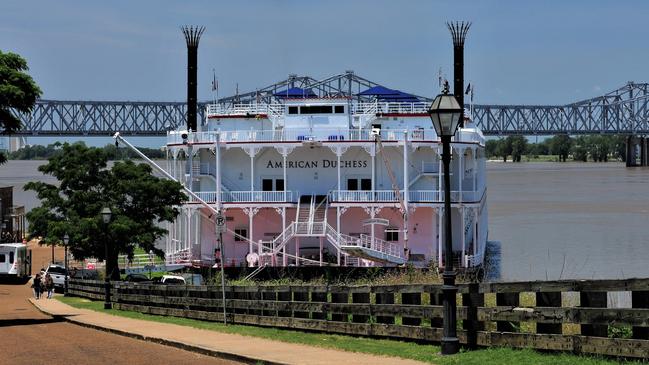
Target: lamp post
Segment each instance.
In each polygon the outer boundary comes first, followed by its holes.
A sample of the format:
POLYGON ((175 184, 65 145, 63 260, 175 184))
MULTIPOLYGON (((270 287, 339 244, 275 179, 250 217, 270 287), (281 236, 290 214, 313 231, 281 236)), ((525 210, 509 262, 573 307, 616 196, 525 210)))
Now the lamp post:
POLYGON ((104 309, 112 309, 112 305, 110 301, 110 274, 108 271, 108 225, 110 221, 112 216, 112 212, 109 207, 104 207, 101 212, 102 219, 104 224, 104 234, 105 256, 104 260, 105 266, 105 296, 104 309))
POLYGON ((443 148, 442 158, 444 169, 444 232, 445 242, 444 251, 443 294, 443 336, 441 342, 441 353, 445 355, 456 354, 459 350, 459 342, 456 331, 456 294, 458 289, 455 285, 456 274, 453 267, 451 209, 450 178, 449 168, 451 157, 450 144, 451 138, 456 132, 462 113, 462 109, 454 96, 449 94, 448 83, 445 83, 443 93, 437 96, 430 106, 428 112, 436 132, 441 140, 443 148))
POLYGON ((66 233, 63 238, 64 246, 64 263, 65 267, 64 286, 64 296, 68 296, 68 282, 69 278, 68 259, 68 251, 69 235, 66 233))

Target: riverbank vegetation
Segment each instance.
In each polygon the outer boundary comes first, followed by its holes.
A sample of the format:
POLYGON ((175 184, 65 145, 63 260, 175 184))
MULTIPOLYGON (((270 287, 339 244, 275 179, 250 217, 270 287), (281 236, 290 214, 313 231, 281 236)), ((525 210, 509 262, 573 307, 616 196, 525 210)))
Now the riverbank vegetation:
POLYGON ((486 157, 493 159, 497 158, 507 162, 510 158, 512 162, 532 161, 552 161, 565 162, 569 160, 581 162, 594 161, 592 162, 625 161, 626 156, 625 143, 625 137, 618 135, 589 135, 574 137, 563 134, 548 138, 537 143, 530 143, 525 136, 509 136, 505 138, 487 140, 486 145, 486 157))
MULTIPOLYGON (((57 153, 62 149, 63 143, 57 142, 46 146, 40 145, 30 145, 22 148, 14 152, 9 153, 7 157, 10 160, 43 160, 48 159, 57 153)), ((136 153, 129 149, 124 147, 119 147, 119 148, 112 144, 107 144, 106 146, 99 148, 106 155, 108 160, 117 160, 131 158, 140 158, 136 153)), ((148 157, 154 159, 162 159, 166 157, 164 150, 151 148, 138 147, 138 149, 148 157)), ((85 143, 81 141, 73 143, 75 144, 79 144, 85 147, 85 143)))

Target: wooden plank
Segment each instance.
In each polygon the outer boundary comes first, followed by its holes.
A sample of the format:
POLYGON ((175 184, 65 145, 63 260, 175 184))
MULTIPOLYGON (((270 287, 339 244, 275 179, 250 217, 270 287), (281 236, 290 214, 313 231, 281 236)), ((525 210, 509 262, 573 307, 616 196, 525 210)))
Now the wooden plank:
POLYGON ((482 332, 485 336, 478 336, 478 344, 482 346, 495 346, 521 348, 531 348, 543 350, 568 351, 573 351, 573 343, 572 336, 567 336, 556 334, 537 334, 523 333, 501 332, 482 332), (487 343, 479 343, 482 341, 487 341, 487 343))
POLYGON ((484 283, 480 284, 480 291, 484 293, 509 293, 532 292, 555 292, 578 291, 594 292, 619 291, 649 290, 649 279, 626 279, 624 280, 577 280, 543 281, 513 282, 493 283, 484 283))
POLYGON ((554 307, 524 307, 501 306, 497 307, 482 307, 478 308, 478 319, 481 321, 531 321, 558 324, 565 323, 607 325, 612 323, 633 325, 640 326, 649 326, 649 309, 609 308, 602 308, 564 307, 560 308, 554 307))
POLYGON ((623 357, 629 357, 645 359, 649 358, 649 341, 645 340, 608 338, 600 337, 574 336, 574 350, 576 353, 587 354, 596 354, 623 357))

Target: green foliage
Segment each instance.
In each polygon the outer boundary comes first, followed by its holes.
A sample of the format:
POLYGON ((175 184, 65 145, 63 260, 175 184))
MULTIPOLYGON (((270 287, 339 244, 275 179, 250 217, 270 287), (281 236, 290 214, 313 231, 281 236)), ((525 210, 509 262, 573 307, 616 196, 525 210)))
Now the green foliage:
POLYGON ((511 147, 511 153, 513 162, 521 162, 522 155, 526 154, 527 150, 527 139, 521 135, 515 136, 510 136, 506 138, 510 141, 508 143, 511 147))
POLYGON ((512 152, 511 139, 507 138, 503 140, 499 140, 499 142, 497 146, 495 151, 496 155, 502 157, 504 162, 508 161, 507 160, 507 156, 509 156, 512 152))
POLYGON ((566 161, 570 153, 572 144, 572 140, 570 136, 566 134, 560 134, 552 137, 549 141, 549 149, 551 154, 559 155, 559 161, 567 162, 566 161))
MULTIPOLYGON (((27 73, 28 69, 27 63, 25 59, 18 55, 10 52, 4 53, 0 50, 0 134, 10 134, 21 128, 20 120, 13 113, 23 113, 27 114, 31 112, 37 99, 41 96, 41 90, 27 73)), ((0 164, 5 162, 6 158, 4 154, 0 154, 0 164)))
MULTIPOLYGON (((528 143, 526 138, 522 136, 510 136, 504 139, 497 140, 493 139, 487 141, 485 149, 488 158, 499 156, 506 162, 507 157, 511 155, 514 162, 521 162, 521 156, 526 154, 537 160, 539 156, 558 156, 558 160, 564 162, 570 157, 575 161, 585 161, 606 162, 610 158, 625 161, 626 141, 625 136, 617 135, 594 135, 580 136, 573 138, 567 135, 557 135, 537 143, 528 143)), ((541 161, 549 160, 541 157, 541 161)))
POLYGON ((39 181, 32 181, 25 185, 25 190, 35 191, 42 204, 26 214, 31 231, 30 238, 41 238, 41 244, 62 244, 62 238, 66 233, 70 236, 69 247, 73 255, 81 260, 90 257, 105 259, 104 243, 108 242, 107 268, 114 278, 118 279, 117 258, 120 253, 132 257, 134 250, 138 246, 147 252, 151 250, 162 258, 163 252, 154 247, 154 242, 165 234, 166 230, 160 227, 159 222, 172 222, 178 214, 177 206, 185 199, 179 183, 154 177, 150 166, 129 161, 115 163, 111 169, 107 168, 108 155, 104 150, 87 147, 81 143, 71 145, 66 143, 49 159, 48 163, 39 167, 39 171, 56 177, 60 184, 54 185, 39 181), (112 209, 112 219, 107 226, 103 222, 99 212, 105 207, 112 209))
MULTIPOLYGON (((38 145, 27 146, 9 154, 8 158, 14 160, 23 160, 46 159, 50 158, 61 149, 61 145, 60 141, 46 146, 38 145)), ((118 148, 112 144, 108 144, 101 149, 106 153, 108 160, 118 160, 128 158, 140 158, 137 154, 129 149, 122 147, 118 148)), ((137 147, 139 150, 144 153, 147 157, 155 159, 164 158, 165 154, 163 150, 157 149, 137 147)), ((85 145, 83 142, 75 142, 80 144, 85 145)))
POLYGON ((633 337, 633 331, 632 326, 626 325, 609 325, 607 330, 609 339, 610 338, 618 338, 629 339, 633 337))

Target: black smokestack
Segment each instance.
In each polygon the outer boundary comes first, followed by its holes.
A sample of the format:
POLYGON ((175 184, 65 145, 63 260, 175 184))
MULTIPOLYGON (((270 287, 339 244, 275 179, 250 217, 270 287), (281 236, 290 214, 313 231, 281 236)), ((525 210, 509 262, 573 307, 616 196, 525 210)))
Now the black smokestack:
POLYGON ((204 31, 205 27, 191 26, 180 27, 186 40, 188 54, 187 71, 187 126, 188 130, 197 131, 197 54, 200 38, 204 31))
POLYGON ((464 127, 464 45, 467 34, 471 24, 471 22, 461 22, 446 22, 447 26, 452 35, 454 50, 454 95, 460 105, 463 114, 459 127, 464 127))

